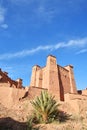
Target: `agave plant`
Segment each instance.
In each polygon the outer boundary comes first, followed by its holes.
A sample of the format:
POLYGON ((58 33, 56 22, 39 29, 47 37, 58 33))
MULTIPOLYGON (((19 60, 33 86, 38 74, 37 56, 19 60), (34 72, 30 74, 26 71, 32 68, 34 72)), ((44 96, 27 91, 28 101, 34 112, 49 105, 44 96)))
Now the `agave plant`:
POLYGON ((40 96, 38 97, 33 101, 31 103, 34 108, 34 113, 37 119, 40 123, 42 122, 46 123, 51 122, 57 118, 58 116, 58 107, 59 105, 54 98, 55 97, 47 93, 49 92, 46 91, 42 91, 40 96))

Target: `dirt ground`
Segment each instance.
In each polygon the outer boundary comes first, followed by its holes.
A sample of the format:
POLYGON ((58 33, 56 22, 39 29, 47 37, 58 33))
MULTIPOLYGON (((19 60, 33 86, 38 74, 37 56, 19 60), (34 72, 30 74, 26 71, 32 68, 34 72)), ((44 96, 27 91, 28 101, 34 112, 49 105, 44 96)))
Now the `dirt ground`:
MULTIPOLYGON (((87 130, 87 100, 80 100, 78 99, 73 101, 67 102, 59 102, 60 105, 59 110, 60 110, 70 115, 70 116, 69 120, 67 120, 64 122, 58 123, 60 122, 55 122, 51 124, 41 124, 34 127, 39 127, 39 130, 87 130)), ((13 105, 13 107, 9 108, 7 108, 1 104, 0 105, 0 130, 26 130, 26 125, 27 117, 32 114, 33 110, 32 106, 31 105, 30 100, 26 99, 26 100, 19 101, 18 103, 13 105)))

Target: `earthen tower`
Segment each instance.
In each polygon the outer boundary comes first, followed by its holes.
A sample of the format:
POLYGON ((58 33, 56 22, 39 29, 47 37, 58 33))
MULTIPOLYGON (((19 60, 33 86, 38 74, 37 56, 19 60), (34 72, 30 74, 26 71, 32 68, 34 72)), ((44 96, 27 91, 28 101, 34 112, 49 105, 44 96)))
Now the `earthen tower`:
POLYGON ((63 67, 59 65, 57 65, 56 59, 57 58, 51 55, 50 54, 47 58, 47 61, 46 66, 41 68, 40 66, 36 65, 32 68, 32 70, 31 81, 30 86, 32 86, 43 89, 43 88, 48 90, 48 91, 56 96, 56 98, 57 98, 63 101, 64 99, 64 94, 69 93, 77 93, 76 85, 74 77, 73 68, 73 67, 74 66, 70 65, 63 67))

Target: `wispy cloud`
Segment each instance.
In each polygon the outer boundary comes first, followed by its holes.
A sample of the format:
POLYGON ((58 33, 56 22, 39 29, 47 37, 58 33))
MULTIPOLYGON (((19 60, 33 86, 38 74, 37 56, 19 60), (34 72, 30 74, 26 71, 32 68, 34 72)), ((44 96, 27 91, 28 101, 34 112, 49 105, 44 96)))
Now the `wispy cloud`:
POLYGON ((68 46, 72 46, 85 47, 83 46, 87 45, 87 37, 84 38, 75 40, 71 40, 65 45, 68 46))
MULTIPOLYGON (((74 40, 70 40, 67 42, 61 42, 54 45, 49 45, 41 46, 41 45, 35 48, 27 50, 19 51, 20 52, 11 53, 1 54, 0 56, 0 60, 4 60, 14 58, 19 58, 24 57, 30 55, 32 55, 38 52, 43 51, 52 51, 57 50, 61 48, 67 48, 71 47, 69 48, 74 47, 82 48, 85 47, 87 44, 87 38, 81 38, 83 39, 74 40)), ((87 51, 86 49, 83 49, 83 51, 80 51, 78 54, 82 53, 87 51)))
POLYGON ((49 8, 45 6, 47 5, 41 4, 35 9, 35 14, 37 18, 41 21, 43 21, 50 22, 54 17, 55 13, 55 9, 54 9, 51 7, 49 8))
POLYGON ((35 0, 9 0, 9 2, 10 2, 17 5, 25 4, 29 4, 33 2, 35 0))
POLYGON ((83 49, 79 51, 75 54, 79 54, 86 53, 87 51, 87 49, 83 49))
MULTIPOLYGON (((28 9, 28 13, 25 12, 25 13, 29 15, 27 18, 31 24, 38 25, 40 25, 44 23, 49 23, 53 21, 54 19, 59 18, 59 20, 64 13, 64 15, 71 12, 71 15, 73 11, 74 12, 76 13, 80 11, 76 11, 79 9, 77 8, 81 8, 78 6, 81 6, 82 9, 82 6, 81 5, 85 2, 80 2, 83 0, 74 0, 76 1, 70 0, 66 0, 68 1, 62 0, 63 1, 59 0, 53 0, 55 1, 51 0, 8 0, 10 4, 13 4, 13 6, 17 6, 18 10, 19 10, 17 13, 18 14, 20 14, 21 18, 20 16, 20 21, 24 20, 24 18, 20 12, 20 11, 19 7, 20 9, 22 6, 22 10, 25 11, 28 9), (28 18, 29 17, 29 20, 28 18)), ((24 11, 23 13, 24 15, 24 11)))
POLYGON ((7 29, 8 27, 9 26, 5 23, 5 19, 6 9, 4 7, 0 6, 0 27, 4 29, 7 29))
MULTIPOLYGON (((38 25, 38 24, 40 25, 45 22, 45 23, 49 23, 54 17, 55 13, 55 8, 54 10, 53 6, 51 6, 49 0, 8 0, 11 5, 12 3, 14 7, 15 5, 20 11, 22 6, 23 12, 23 14, 26 13, 26 9, 28 12, 25 16, 27 16, 27 20, 30 20, 28 21, 32 23, 30 24, 38 25)), ((24 19, 24 15, 22 18, 22 12, 21 14, 19 10, 17 13, 18 14, 21 16, 20 18, 22 22, 22 20, 25 21, 24 19)))

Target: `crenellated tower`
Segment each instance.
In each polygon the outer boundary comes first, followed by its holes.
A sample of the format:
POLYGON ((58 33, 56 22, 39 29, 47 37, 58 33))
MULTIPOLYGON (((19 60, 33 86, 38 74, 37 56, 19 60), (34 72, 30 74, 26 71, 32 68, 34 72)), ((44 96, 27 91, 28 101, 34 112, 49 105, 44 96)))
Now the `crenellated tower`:
POLYGON ((74 76, 73 70, 73 66, 70 65, 63 67, 59 65, 57 65, 56 57, 51 55, 50 54, 47 58, 46 66, 41 68, 41 67, 37 65, 33 67, 32 72, 31 81, 30 86, 38 87, 39 88, 48 90, 51 94, 55 95, 56 98, 62 101, 64 101, 64 94, 69 93, 77 93, 77 92, 74 76))

